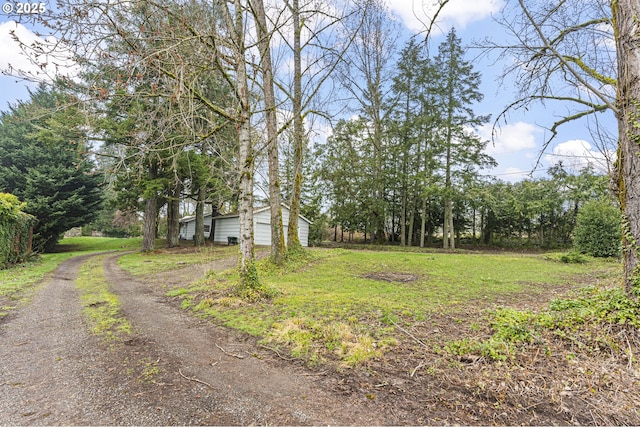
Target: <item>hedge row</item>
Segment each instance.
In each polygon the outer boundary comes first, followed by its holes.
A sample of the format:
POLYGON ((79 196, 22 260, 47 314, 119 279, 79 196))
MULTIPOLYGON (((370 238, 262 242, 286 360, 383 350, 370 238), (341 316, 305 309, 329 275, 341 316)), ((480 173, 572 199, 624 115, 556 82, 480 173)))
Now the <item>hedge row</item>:
POLYGON ((0 193, 0 269, 7 268, 9 265, 23 262, 30 253, 33 234, 33 227, 36 221, 36 218, 21 211, 25 204, 20 202, 15 196, 5 193, 0 193))

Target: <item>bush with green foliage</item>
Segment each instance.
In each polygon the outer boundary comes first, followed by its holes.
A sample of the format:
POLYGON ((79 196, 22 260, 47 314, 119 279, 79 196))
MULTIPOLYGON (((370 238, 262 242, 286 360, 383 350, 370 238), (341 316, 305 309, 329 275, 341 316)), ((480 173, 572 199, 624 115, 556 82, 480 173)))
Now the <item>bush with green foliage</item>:
POLYGON ((574 246, 579 252, 591 255, 595 257, 610 257, 619 256, 621 245, 621 222, 620 213, 616 206, 607 200, 596 200, 585 203, 581 208, 578 214, 574 231, 574 246))
POLYGON ((0 268, 5 268, 9 265, 23 262, 29 254, 31 247, 32 230, 36 221, 34 217, 21 211, 26 205, 15 196, 7 193, 0 193, 0 268))
POLYGON ((572 251, 567 253, 563 254, 560 255, 559 260, 564 263, 571 263, 582 264, 587 262, 587 259, 582 253, 572 251))

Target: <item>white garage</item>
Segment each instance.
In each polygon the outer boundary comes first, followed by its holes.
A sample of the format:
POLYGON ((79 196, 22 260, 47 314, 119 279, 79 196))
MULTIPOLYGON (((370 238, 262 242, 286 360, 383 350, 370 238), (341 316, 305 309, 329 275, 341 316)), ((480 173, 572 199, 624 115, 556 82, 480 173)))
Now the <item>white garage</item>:
MULTIPOLYGON (((210 214, 204 217, 205 238, 209 238, 212 228, 214 233, 214 242, 219 243, 228 243, 229 238, 233 238, 238 239, 240 234, 239 217, 239 213, 217 216, 212 219, 210 214)), ((269 246, 271 242, 270 209, 268 205, 266 207, 255 209, 253 214, 254 230, 254 244, 269 246)), ((190 216, 180 219, 180 238, 186 240, 193 240, 195 233, 195 216, 190 216)), ((302 246, 307 247, 309 238, 309 226, 311 222, 303 216, 299 214, 298 229, 298 236, 302 246)), ((289 218, 290 210, 286 205, 282 205, 282 209, 285 243, 287 239, 288 229, 287 225, 289 218)))

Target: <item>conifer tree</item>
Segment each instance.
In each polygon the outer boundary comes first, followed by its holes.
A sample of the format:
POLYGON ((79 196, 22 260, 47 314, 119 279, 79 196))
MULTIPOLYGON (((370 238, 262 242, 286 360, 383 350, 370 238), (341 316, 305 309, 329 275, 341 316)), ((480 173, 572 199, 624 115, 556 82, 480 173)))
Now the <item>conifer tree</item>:
POLYGON ((484 96, 479 92, 480 80, 480 74, 474 71, 471 63, 464 59, 465 51, 453 27, 439 47, 439 52, 435 59, 435 64, 441 84, 438 107, 443 120, 440 132, 440 139, 443 145, 444 167, 444 205, 443 248, 455 248, 455 237, 453 215, 453 205, 455 194, 455 178, 464 170, 468 171, 494 164, 494 160, 482 152, 487 143, 473 133, 473 129, 487 122, 490 117, 476 115, 472 109, 473 103, 481 101, 484 96))
POLYGON ((59 88, 50 89, 42 85, 30 93, 30 100, 18 103, 0 116, 0 192, 12 193, 27 204, 24 211, 36 217, 38 222, 35 226, 33 248, 37 251, 51 251, 64 232, 74 227, 85 225, 97 217, 102 202, 101 177, 93 172, 93 163, 89 157, 84 117, 73 98, 59 88))

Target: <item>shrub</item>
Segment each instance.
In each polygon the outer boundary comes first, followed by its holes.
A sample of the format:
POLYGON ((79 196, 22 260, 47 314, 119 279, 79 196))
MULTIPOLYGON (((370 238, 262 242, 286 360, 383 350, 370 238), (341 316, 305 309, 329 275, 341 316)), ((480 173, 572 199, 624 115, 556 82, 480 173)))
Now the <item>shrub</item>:
POLYGON ((583 205, 578 214, 574 231, 574 247, 580 252, 597 257, 611 257, 620 255, 621 229, 621 220, 619 211, 613 204, 606 200, 589 201, 583 205))
POLYGON ((16 196, 6 193, 0 193, 0 268, 4 268, 8 265, 23 262, 29 254, 31 250, 32 232, 35 221, 33 216, 26 214, 21 211, 25 206, 25 203, 20 202, 16 196))
POLYGON ((585 263, 587 262, 587 258, 585 256, 578 252, 577 252, 572 251, 565 254, 562 254, 559 258, 561 262, 566 263, 573 263, 580 264, 585 263))

